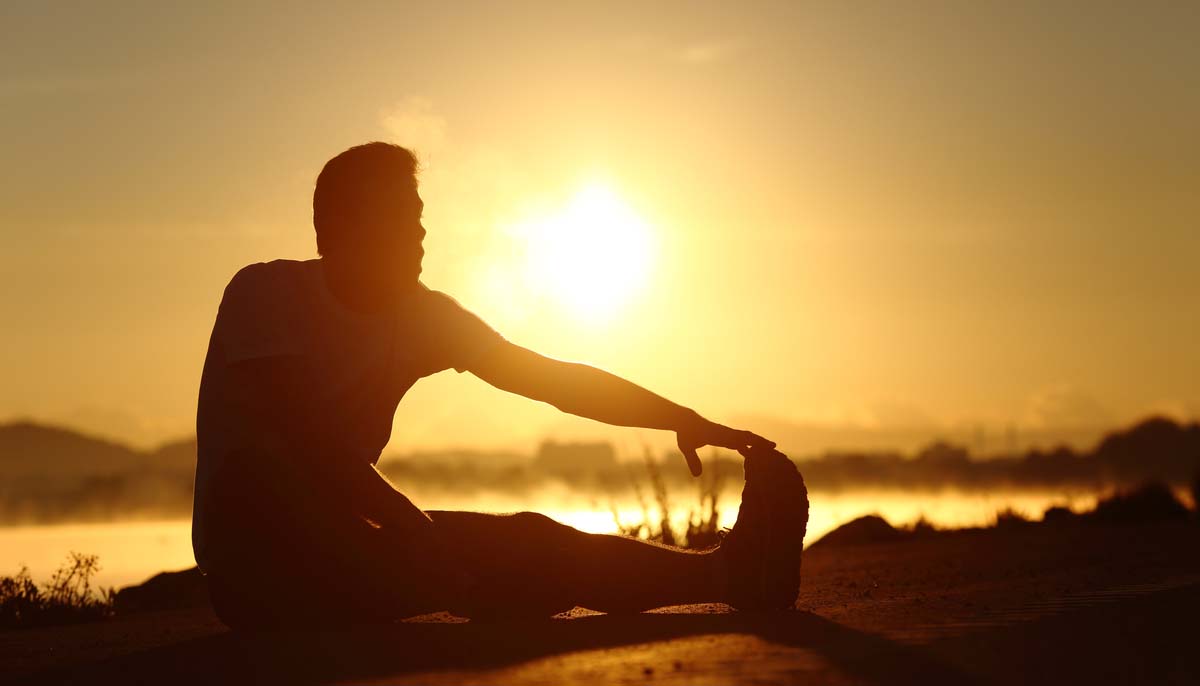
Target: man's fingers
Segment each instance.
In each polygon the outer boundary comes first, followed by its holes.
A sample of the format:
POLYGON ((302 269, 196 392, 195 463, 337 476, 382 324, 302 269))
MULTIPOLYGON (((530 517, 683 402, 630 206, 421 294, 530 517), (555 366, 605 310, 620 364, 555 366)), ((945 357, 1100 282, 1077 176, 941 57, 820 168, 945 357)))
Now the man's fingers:
POLYGON ((702 467, 696 448, 709 445, 735 450, 745 456, 750 449, 775 449, 776 443, 749 431, 735 429, 712 422, 706 422, 708 429, 697 436, 679 437, 679 449, 684 456, 692 476, 701 475, 702 467))
POLYGON ((737 438, 738 445, 728 446, 732 448, 739 448, 747 446, 758 448, 772 449, 776 446, 775 442, 769 440, 763 437, 748 431, 737 431, 737 438))
POLYGON ((775 449, 776 443, 754 433, 747 431, 739 431, 739 438, 740 445, 733 446, 744 458, 752 448, 762 449, 775 449))
POLYGON ((758 435, 751 432, 746 432, 749 437, 748 444, 754 446, 759 447, 759 446, 771 449, 775 448, 776 444, 775 442, 758 435))
POLYGON ((701 475, 702 471, 702 465, 696 449, 689 447, 685 448, 681 446, 681 450, 684 456, 692 476, 697 477, 701 475))
POLYGON ((769 440, 750 431, 737 429, 717 424, 712 424, 716 435, 709 439, 710 444, 736 450, 749 446, 759 448, 772 449, 776 446, 775 442, 769 440))

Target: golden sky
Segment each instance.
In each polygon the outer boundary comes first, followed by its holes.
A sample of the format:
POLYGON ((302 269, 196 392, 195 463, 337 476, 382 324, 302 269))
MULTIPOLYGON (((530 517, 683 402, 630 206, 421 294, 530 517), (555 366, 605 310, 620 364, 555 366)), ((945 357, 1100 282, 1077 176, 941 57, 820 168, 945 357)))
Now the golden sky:
MULTIPOLYGON (((311 188, 323 161, 351 145, 380 138, 416 148, 423 160, 428 237, 424 281, 455 296, 510 339, 549 355, 594 362, 718 419, 762 430, 782 423, 890 428, 1106 426, 1158 410, 1186 418, 1200 415, 1200 192, 1200 10, 1195 3, 632 3, 334 3, 303 11, 285 4, 199 9, 164 3, 5 6, 0 12, 0 415, 65 422, 143 444, 191 433, 202 358, 222 288, 238 267, 254 261, 314 257, 311 188), (547 268, 562 252, 594 256, 564 275, 547 268), (607 258, 631 240, 640 263, 607 258), (609 234, 577 217, 614 217, 609 234)), ((400 406, 391 449, 461 444, 524 446, 543 434, 588 436, 595 428, 451 372, 422 381, 400 406)))

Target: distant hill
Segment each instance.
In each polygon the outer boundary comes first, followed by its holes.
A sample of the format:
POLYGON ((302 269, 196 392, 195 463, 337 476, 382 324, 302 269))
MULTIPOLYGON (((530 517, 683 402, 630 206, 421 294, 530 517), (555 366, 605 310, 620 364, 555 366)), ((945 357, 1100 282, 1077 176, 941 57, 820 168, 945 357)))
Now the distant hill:
POLYGON ((27 421, 0 424, 0 474, 6 479, 61 476, 80 478, 120 474, 139 469, 170 470, 193 470, 195 466, 195 439, 189 439, 172 442, 151 451, 141 451, 124 444, 88 435, 66 428, 43 425, 27 421))
POLYGON ((1017 456, 981 460, 973 458, 965 448, 940 442, 928 446, 912 456, 895 453, 833 453, 799 463, 812 489, 913 488, 946 487, 967 490, 979 490, 998 487, 1027 488, 1050 488, 1069 487, 1102 488, 1133 485, 1145 481, 1161 481, 1181 487, 1200 475, 1200 423, 1179 424, 1167 418, 1151 417, 1127 429, 1108 433, 1091 452, 1077 452, 1065 446, 1046 451, 1034 449, 1017 456))
POLYGON ((103 520, 127 517, 185 516, 189 513, 195 465, 195 440, 191 439, 174 442, 149 451, 141 451, 122 444, 59 427, 41 425, 31 422, 0 423, 0 524, 8 524, 103 520))
POLYGON ((60 472, 76 476, 92 476, 118 473, 140 467, 147 458, 144 454, 118 443, 85 435, 68 429, 41 425, 30 422, 18 422, 0 425, 0 473, 7 479, 45 476, 52 472, 60 472))

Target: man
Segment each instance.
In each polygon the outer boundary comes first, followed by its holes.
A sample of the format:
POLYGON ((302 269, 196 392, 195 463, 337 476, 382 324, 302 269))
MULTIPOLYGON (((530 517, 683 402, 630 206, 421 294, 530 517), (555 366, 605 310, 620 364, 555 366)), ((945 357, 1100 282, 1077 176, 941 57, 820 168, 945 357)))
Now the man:
POLYGON ((207 576, 214 606, 227 625, 249 627, 308 621, 324 624, 374 622, 445 610, 471 617, 547 615, 579 605, 602 611, 636 611, 673 604, 724 601, 743 608, 789 607, 795 600, 807 506, 802 482, 793 465, 766 438, 720 425, 612 374, 588 366, 549 359, 509 342, 449 297, 420 283, 424 231, 414 155, 400 146, 372 143, 349 149, 327 163, 315 183, 313 218, 320 259, 249 265, 225 289, 204 365, 197 420, 198 458, 193 530, 195 557, 207 576), (388 483, 373 466, 389 438, 396 404, 418 379, 449 368, 470 372, 497 388, 552 404, 561 410, 608 423, 673 431, 693 475, 701 472, 697 449, 710 444, 746 454, 747 486, 738 523, 717 550, 695 553, 621 537, 585 534, 532 512, 509 515, 422 511, 388 483))

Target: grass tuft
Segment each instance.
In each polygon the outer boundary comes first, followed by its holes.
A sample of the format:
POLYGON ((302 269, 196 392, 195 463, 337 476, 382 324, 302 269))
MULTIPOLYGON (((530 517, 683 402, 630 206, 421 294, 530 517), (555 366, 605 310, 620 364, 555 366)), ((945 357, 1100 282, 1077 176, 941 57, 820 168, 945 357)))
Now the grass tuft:
POLYGON ((70 552, 67 559, 44 585, 39 587, 32 579, 27 567, 23 567, 15 575, 0 577, 0 628, 7 629, 93 621, 110 617, 113 613, 115 602, 115 590, 111 588, 92 588, 91 579, 100 568, 98 556, 70 552))
POLYGON ((725 475, 720 468, 715 451, 710 459, 711 469, 706 470, 698 482, 698 508, 689 511, 686 532, 676 532, 670 522, 671 504, 665 481, 660 468, 647 449, 644 455, 644 469, 658 512, 658 518, 653 517, 641 483, 634 474, 630 474, 631 484, 642 514, 641 522, 622 522, 614 504, 612 508, 618 534, 695 550, 710 548, 719 543, 720 494, 725 482, 725 475))

